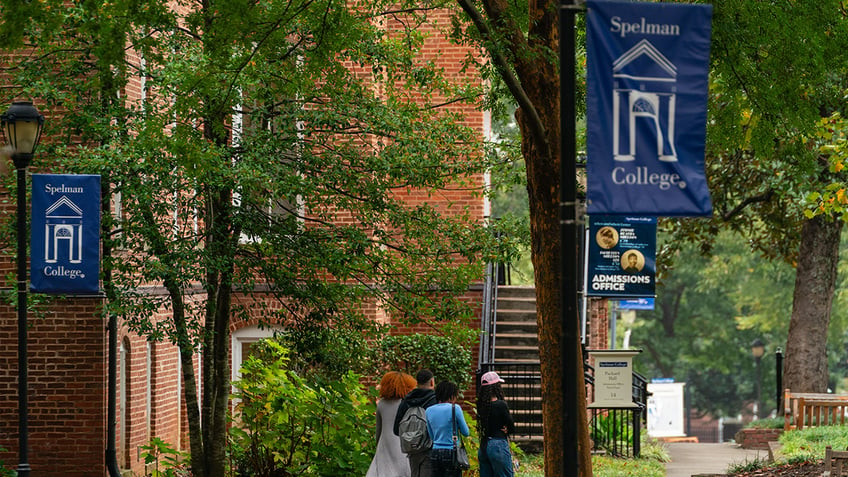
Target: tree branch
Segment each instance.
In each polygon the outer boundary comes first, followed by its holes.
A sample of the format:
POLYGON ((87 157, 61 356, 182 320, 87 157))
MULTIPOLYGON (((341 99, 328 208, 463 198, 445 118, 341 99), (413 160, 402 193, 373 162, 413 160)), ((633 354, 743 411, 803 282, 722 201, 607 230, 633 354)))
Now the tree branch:
POLYGON ((741 212, 750 205, 757 203, 768 202, 774 195, 774 189, 769 189, 764 193, 746 198, 735 207, 721 215, 724 221, 728 221, 741 212))
MULTIPOLYGON (((540 152, 545 156, 550 156, 550 146, 547 140, 546 129, 535 106, 526 93, 520 81, 515 75, 507 59, 500 51, 484 18, 469 0, 457 0, 458 4, 462 7, 484 39, 493 46, 487 49, 493 63, 500 74, 505 84, 516 100, 519 107, 525 113, 536 144, 541 146, 545 149, 540 152)), ((523 49, 527 44, 520 40, 513 40, 512 43, 515 50, 523 49)), ((519 37, 523 40, 523 36, 519 37)))

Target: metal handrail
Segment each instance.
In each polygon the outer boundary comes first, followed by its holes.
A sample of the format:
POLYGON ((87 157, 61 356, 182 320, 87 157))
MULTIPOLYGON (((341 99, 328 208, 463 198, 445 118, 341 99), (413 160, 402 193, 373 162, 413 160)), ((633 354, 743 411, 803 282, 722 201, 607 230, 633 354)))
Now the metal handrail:
POLYGON ((499 273, 499 268, 497 264, 491 262, 487 264, 483 292, 483 307, 481 317, 481 329, 480 348, 478 358, 478 368, 485 363, 492 363, 495 359, 495 349, 497 318, 497 308, 499 273))

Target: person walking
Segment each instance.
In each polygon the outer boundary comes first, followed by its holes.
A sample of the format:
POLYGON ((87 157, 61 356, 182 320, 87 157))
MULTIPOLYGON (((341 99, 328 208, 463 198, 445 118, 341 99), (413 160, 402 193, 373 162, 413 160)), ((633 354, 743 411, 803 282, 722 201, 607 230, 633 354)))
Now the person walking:
POLYGON ((379 399, 377 403, 376 420, 376 435, 377 449, 365 477, 411 477, 411 471, 405 455, 401 452, 400 439, 391 431, 393 426, 402 398, 414 389, 417 381, 411 375, 401 372, 393 371, 385 374, 382 379, 379 386, 379 399))
MULTIPOLYGON (((408 410, 412 407, 422 407, 426 409, 437 403, 434 388, 435 382, 433 373, 429 370, 423 369, 416 374, 417 387, 411 391, 404 397, 399 405, 393 427, 393 431, 394 435, 399 436, 399 430, 400 424, 408 410)), ((430 450, 420 452, 416 452, 407 454, 408 463, 411 473, 411 477, 431 477, 430 454, 430 450)))
POLYGON ((480 467, 480 477, 513 477, 514 473, 513 463, 508 436, 514 432, 514 422, 504 396, 501 384, 505 381, 495 372, 491 371, 486 373, 481 377, 480 388, 477 394, 477 423, 480 442, 478 453, 478 459, 480 467))
POLYGON ((456 403, 459 393, 457 385, 449 381, 442 381, 435 387, 435 393, 438 403, 426 409, 427 425, 433 445, 430 455, 433 477, 461 477, 462 471, 454 468, 453 457, 454 436, 460 434, 467 437, 470 433, 461 408, 456 403))

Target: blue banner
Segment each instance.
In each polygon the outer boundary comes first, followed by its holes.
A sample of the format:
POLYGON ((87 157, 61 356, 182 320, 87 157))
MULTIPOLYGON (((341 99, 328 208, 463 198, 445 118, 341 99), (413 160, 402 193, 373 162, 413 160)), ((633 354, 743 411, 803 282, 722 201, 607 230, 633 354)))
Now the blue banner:
POLYGON ((618 308, 621 310, 654 310, 655 300, 654 298, 638 298, 634 299, 619 300, 618 304, 618 308))
POLYGON ((623 214, 666 216, 706 216, 713 212, 704 169, 704 159, 712 6, 697 4, 628 2, 587 0, 587 210, 589 214, 623 214))
POLYGON ((655 297, 656 244, 657 217, 615 216, 589 216, 588 277, 586 292, 587 296, 619 297, 655 297))
POLYGON ((100 237, 100 214, 101 192, 99 175, 68 175, 32 174, 31 263, 31 292, 76 295, 99 293, 100 237))

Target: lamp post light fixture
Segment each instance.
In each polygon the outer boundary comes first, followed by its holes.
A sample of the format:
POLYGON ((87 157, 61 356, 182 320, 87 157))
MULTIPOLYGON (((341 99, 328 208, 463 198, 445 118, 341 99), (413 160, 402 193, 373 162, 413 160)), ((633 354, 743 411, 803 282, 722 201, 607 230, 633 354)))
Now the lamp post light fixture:
POLYGON ((16 470, 19 477, 29 477, 31 469, 28 460, 28 379, 27 356, 27 261, 26 216, 27 212, 26 199, 26 170, 32 159, 43 129, 44 118, 31 102, 14 102, 0 120, 17 174, 17 203, 16 207, 17 219, 17 304, 18 326, 18 358, 19 375, 18 382, 19 404, 19 464, 16 470))
POLYGON ((754 414, 755 418, 759 419, 761 412, 761 406, 762 402, 761 395, 761 359, 765 352, 765 344, 758 338, 751 343, 751 352, 753 357, 754 357, 756 369, 756 380, 755 384, 756 388, 756 406, 754 414))

